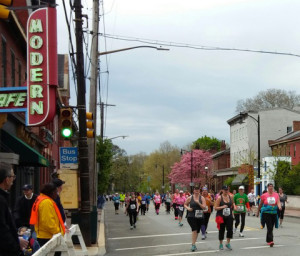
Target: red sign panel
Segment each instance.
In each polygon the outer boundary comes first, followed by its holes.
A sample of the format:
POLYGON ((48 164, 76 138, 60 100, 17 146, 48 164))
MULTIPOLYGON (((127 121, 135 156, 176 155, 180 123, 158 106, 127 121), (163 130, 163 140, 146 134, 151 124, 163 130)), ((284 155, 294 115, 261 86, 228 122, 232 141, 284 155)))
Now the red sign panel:
POLYGON ((43 8, 35 11, 29 17, 27 24, 27 73, 27 115, 26 122, 27 126, 39 126, 44 125, 53 120, 56 110, 56 88, 58 83, 57 64, 57 33, 56 8, 43 8))

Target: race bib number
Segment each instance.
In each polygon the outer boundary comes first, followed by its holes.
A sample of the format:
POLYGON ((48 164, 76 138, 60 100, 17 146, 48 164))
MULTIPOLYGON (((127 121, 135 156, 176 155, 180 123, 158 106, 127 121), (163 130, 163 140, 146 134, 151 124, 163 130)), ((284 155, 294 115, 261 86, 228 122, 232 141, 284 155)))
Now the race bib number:
POLYGON ((170 197, 169 199, 168 197, 166 200, 167 203, 170 203, 171 201, 170 197))
POLYGON ((195 218, 203 218, 204 214, 203 216, 203 211, 201 210, 195 210, 195 218))
POLYGON ((275 198, 273 197, 268 197, 267 199, 268 205, 274 205, 275 203, 275 198))
POLYGON ((135 204, 131 204, 130 207, 132 210, 136 209, 136 205, 135 204))
POLYGON ((237 205, 237 211, 242 212, 244 211, 244 205, 237 205))
POLYGON ((281 203, 281 207, 285 207, 285 203, 283 202, 279 202, 281 203))
POLYGON ((144 205, 145 203, 146 205, 146 201, 145 201, 140 202, 144 205))
POLYGON ((182 211, 184 210, 184 207, 183 206, 179 206, 179 210, 182 211))
POLYGON ((115 200, 115 203, 119 203, 119 200, 115 200))
POLYGON ((208 212, 208 206, 206 206, 203 210, 204 212, 208 212))
POLYGON ((230 216, 230 208, 226 207, 228 208, 224 208, 223 211, 223 216, 230 216))

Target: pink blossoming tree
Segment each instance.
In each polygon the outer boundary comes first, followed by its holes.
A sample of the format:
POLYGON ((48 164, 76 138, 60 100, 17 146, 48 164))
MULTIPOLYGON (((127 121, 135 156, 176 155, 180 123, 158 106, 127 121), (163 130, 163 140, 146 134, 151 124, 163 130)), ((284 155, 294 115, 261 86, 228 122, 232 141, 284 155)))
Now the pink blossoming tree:
POLYGON ((194 184, 200 184, 204 185, 208 178, 212 176, 211 168, 212 160, 211 153, 205 151, 196 149, 191 152, 188 152, 183 155, 180 162, 176 162, 172 167, 171 173, 169 175, 170 182, 173 184, 180 184, 184 185, 189 186, 191 179, 191 168, 192 170, 192 179, 194 184), (192 164, 192 169, 191 167, 192 164))

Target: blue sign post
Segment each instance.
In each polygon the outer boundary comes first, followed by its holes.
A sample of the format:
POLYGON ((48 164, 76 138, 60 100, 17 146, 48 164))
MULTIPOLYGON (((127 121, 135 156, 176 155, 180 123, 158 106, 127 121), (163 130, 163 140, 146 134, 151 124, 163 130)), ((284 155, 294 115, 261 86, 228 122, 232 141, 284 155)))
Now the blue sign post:
POLYGON ((78 148, 76 147, 60 147, 60 169, 77 169, 78 167, 78 148))

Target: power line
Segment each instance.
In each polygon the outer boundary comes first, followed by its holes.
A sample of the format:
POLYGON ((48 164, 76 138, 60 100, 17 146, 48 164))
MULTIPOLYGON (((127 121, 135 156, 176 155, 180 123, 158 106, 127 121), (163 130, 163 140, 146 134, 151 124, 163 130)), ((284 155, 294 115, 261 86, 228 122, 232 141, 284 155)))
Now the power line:
POLYGON ((281 55, 295 57, 300 57, 300 54, 289 53, 283 52, 270 51, 262 50, 247 49, 237 48, 222 47, 208 46, 195 45, 182 43, 174 42, 163 41, 159 40, 149 39, 138 38, 123 36, 114 35, 106 34, 101 34, 100 32, 100 35, 106 38, 114 39, 118 40, 135 42, 139 42, 154 45, 182 48, 187 48, 199 50, 218 51, 230 51, 249 52, 266 54, 281 55))

